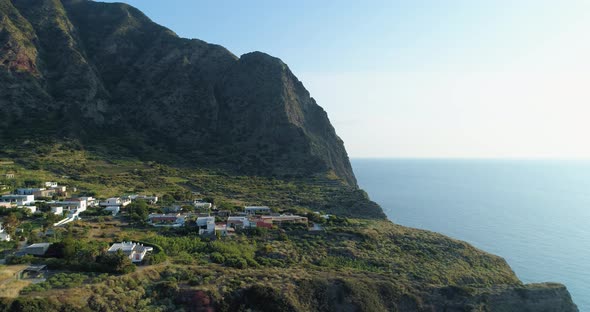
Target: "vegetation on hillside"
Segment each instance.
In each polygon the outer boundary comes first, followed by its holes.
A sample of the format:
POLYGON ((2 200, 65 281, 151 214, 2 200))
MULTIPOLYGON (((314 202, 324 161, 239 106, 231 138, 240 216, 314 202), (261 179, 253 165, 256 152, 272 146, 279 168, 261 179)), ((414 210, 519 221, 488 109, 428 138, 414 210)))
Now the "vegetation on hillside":
POLYGON ((248 176, 231 174, 222 170, 200 167, 195 168, 189 164, 174 166, 150 161, 146 162, 116 154, 117 150, 85 150, 75 141, 67 141, 62 143, 42 144, 37 142, 17 148, 0 150, 0 159, 12 160, 14 164, 0 165, 0 173, 9 172, 16 172, 16 179, 4 180, 0 177, 0 182, 11 185, 49 181, 58 181, 63 185, 76 186, 79 194, 106 197, 137 193, 158 194, 165 200, 187 200, 196 192, 202 197, 214 199, 216 205, 224 210, 251 204, 259 204, 282 209, 294 209, 310 211, 319 211, 345 216, 365 218, 385 218, 380 207, 369 199, 365 192, 342 184, 339 180, 322 175, 306 178, 289 178, 248 176))

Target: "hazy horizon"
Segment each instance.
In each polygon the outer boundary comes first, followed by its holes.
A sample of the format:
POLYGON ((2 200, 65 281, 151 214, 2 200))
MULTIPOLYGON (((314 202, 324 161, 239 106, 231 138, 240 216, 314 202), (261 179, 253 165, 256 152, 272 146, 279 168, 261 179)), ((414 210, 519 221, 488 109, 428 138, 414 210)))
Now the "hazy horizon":
POLYGON ((533 0, 481 2, 462 0, 439 1, 431 0, 404 1, 376 0, 359 3, 354 1, 300 1, 296 3, 279 3, 267 0, 244 3, 236 1, 127 0, 123 1, 137 7, 155 21, 188 38, 197 38, 224 46, 237 55, 259 50, 281 58, 302 81, 316 100, 327 111, 351 158, 590 158, 590 145, 585 143, 585 133, 590 133, 589 111, 590 59, 590 40, 586 38, 590 23, 585 14, 590 10, 590 1, 571 0, 566 3, 547 0, 533 0))

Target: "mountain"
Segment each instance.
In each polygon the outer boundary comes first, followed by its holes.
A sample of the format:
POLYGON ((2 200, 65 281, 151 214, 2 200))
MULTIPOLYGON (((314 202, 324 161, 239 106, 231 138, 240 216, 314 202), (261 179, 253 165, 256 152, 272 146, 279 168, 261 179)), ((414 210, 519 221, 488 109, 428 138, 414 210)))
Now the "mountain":
MULTIPOLYGON (((73 258, 31 259, 60 272, 39 285, 19 285, 18 298, 0 299, 0 311, 421 311, 578 311, 565 287, 558 284, 524 285, 501 258, 436 233, 399 226, 387 221, 382 210, 358 187, 344 146, 325 113, 283 61, 258 51, 237 57, 223 47, 196 40, 184 39, 152 21, 136 9, 124 4, 109 4, 84 0, 0 0, 0 172, 3 186, 35 185, 54 180, 93 196, 118 196, 125 193, 158 193, 167 204, 191 200, 195 192, 211 197, 220 208, 231 210, 259 202, 287 212, 303 213, 321 228, 315 233, 308 231, 307 224, 242 232, 234 239, 201 238, 192 226, 162 231, 130 226, 129 209, 116 219, 95 209, 67 228, 54 228, 53 237, 65 238, 55 244, 73 258), (114 241, 133 240, 154 248, 149 261, 137 273, 120 275, 98 274, 108 259, 104 250, 114 241), (317 211, 334 214, 326 219, 312 212, 317 211)), ((39 222, 23 228, 19 238, 33 240, 44 238, 39 222)), ((38 220, 18 211, 29 225, 38 220)), ((15 214, 11 209, 1 208, 0 215, 15 214)))
POLYGON ((337 177, 347 185, 356 186, 356 181, 342 140, 338 137, 325 112, 315 101, 299 80, 281 60, 260 52, 256 52, 237 57, 223 47, 201 41, 180 38, 170 30, 154 23, 137 9, 124 4, 110 4, 81 0, 0 0, 0 85, 1 140, 14 144, 31 138, 32 134, 50 139, 78 139, 86 146, 111 146, 145 158, 165 159, 171 155, 179 155, 190 164, 221 167, 243 173, 283 177, 322 174, 337 177))

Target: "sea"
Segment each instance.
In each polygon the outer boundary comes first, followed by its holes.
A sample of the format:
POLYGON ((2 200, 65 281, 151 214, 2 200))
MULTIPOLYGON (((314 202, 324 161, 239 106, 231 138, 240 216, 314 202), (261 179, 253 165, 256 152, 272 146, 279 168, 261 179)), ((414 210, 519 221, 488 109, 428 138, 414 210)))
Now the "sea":
POLYGON ((391 221, 406 226, 438 232, 454 238, 468 242, 480 249, 504 257, 520 279, 525 283, 546 282, 558 282, 566 285, 581 312, 590 311, 590 160, 519 160, 419 159, 352 159, 353 168, 361 188, 367 191, 372 200, 380 204, 391 221))

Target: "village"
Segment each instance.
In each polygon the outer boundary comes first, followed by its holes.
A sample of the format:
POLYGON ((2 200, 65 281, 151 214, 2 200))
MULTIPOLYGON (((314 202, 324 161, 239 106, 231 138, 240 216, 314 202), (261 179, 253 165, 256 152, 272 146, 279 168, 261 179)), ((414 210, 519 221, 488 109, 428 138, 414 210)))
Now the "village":
MULTIPOLYGON (((237 233, 259 229, 280 229, 290 225, 311 232, 323 231, 322 224, 310 221, 307 216, 284 212, 279 209, 266 206, 245 206, 240 209, 228 210, 218 209, 214 203, 202 198, 163 204, 156 195, 144 195, 132 194, 108 198, 98 198, 87 196, 69 197, 70 193, 78 192, 75 188, 70 189, 56 182, 44 182, 42 186, 36 187, 17 188, 8 194, 0 195, 0 208, 5 212, 10 211, 19 212, 33 219, 55 220, 43 227, 48 237, 57 228, 63 228, 74 222, 83 222, 108 216, 112 220, 120 220, 121 227, 137 227, 138 224, 147 228, 162 229, 191 229, 204 239, 213 240, 231 237, 237 233)), ((143 264, 146 256, 155 249, 140 242, 124 241, 112 242, 107 252, 112 254, 121 252, 134 264, 143 264)), ((52 245, 49 241, 31 243, 20 237, 19 248, 11 253, 4 252, 4 258, 29 256, 38 257, 46 257, 52 245)), ((23 229, 0 224, 0 241, 9 242, 15 239, 14 235, 23 229)), ((24 270, 29 273, 34 272, 33 277, 41 274, 46 267, 33 265, 24 270)), ((314 219, 327 220, 332 216, 314 213, 314 219)))

